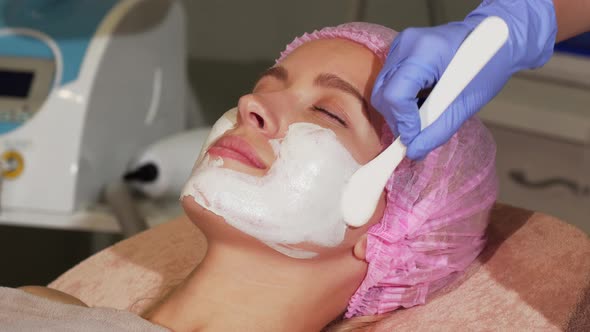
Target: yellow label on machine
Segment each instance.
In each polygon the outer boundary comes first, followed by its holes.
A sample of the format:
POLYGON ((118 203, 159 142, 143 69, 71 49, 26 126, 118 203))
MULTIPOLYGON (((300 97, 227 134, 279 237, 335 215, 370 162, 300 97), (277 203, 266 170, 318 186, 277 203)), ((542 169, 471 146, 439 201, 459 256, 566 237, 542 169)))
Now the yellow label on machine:
POLYGON ((18 152, 13 150, 10 150, 5 152, 1 155, 0 159, 2 163, 2 174, 3 178, 8 179, 14 179, 22 173, 24 169, 24 159, 22 155, 18 152))

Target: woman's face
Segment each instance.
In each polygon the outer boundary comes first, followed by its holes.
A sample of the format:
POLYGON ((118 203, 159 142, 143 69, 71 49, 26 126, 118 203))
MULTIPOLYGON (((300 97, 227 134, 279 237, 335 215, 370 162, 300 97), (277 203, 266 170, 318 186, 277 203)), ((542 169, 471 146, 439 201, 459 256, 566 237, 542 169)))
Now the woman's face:
MULTIPOLYGON (((341 38, 308 42, 296 49, 278 64, 264 72, 256 83, 252 92, 239 98, 237 121, 235 127, 227 131, 206 150, 210 158, 219 158, 223 160, 223 167, 252 176, 265 177, 278 157, 270 142, 286 137, 290 125, 297 123, 310 123, 330 130, 358 164, 362 165, 373 159, 382 149, 380 141, 380 131, 384 122, 382 118, 371 106, 369 102, 374 81, 381 67, 380 61, 371 51, 356 43, 341 38)), ((380 219, 384 206, 382 199, 374 216, 366 226, 356 229, 349 228, 342 242, 338 247, 351 247, 369 227, 380 219)), ((206 211, 195 207, 195 201, 185 197, 183 201, 184 207, 191 220, 202 219, 206 211)), ((220 230, 207 231, 211 223, 197 223, 209 238, 220 230)))
MULTIPOLYGON (((365 164, 376 156, 382 149, 380 142, 380 129, 383 123, 381 116, 369 104, 373 83, 382 65, 372 52, 357 43, 342 39, 330 39, 309 42, 296 49, 280 63, 263 73, 251 93, 239 98, 237 126, 223 136, 236 136, 248 142, 256 150, 258 160, 254 163, 230 158, 224 159, 224 166, 235 170, 254 175, 264 175, 276 158, 269 140, 284 137, 290 124, 298 122, 312 123, 332 130, 358 163, 365 164)), ((219 154, 219 150, 214 147, 208 151, 211 155, 219 154)))

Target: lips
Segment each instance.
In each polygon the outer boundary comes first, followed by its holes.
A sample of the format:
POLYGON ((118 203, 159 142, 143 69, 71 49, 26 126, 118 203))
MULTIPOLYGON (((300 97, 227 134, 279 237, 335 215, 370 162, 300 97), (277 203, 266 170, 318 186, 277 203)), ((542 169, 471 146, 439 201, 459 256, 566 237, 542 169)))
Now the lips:
POLYGON ((236 136, 225 136, 220 139, 208 149, 208 153, 212 155, 216 155, 220 157, 233 159, 252 167, 260 169, 265 169, 266 165, 260 158, 256 152, 251 146, 251 145, 241 138, 236 136))

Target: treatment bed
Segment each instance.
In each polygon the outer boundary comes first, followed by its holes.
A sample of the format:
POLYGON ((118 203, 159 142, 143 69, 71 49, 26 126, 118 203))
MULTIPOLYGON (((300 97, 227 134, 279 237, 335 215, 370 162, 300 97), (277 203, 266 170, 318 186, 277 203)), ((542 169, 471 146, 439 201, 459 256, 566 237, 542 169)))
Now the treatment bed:
MULTIPOLYGON (((496 203, 492 211, 492 219, 488 232, 488 243, 486 248, 459 281, 436 294, 426 305, 395 311, 373 326, 372 331, 560 331, 590 331, 590 239, 586 233, 554 217, 496 203)), ((90 306, 102 306, 127 310, 139 314, 145 311, 186 276, 202 258, 206 249, 206 239, 186 217, 180 217, 120 242, 88 258, 53 281, 48 286, 76 296, 90 306)))

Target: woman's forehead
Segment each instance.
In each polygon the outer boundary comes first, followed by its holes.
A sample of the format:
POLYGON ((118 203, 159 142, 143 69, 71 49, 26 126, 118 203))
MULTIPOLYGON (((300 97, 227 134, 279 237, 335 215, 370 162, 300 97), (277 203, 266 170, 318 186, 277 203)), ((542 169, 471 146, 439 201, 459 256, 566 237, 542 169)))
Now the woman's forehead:
POLYGON ((342 76, 364 92, 368 86, 372 87, 375 78, 381 68, 381 64, 377 56, 364 46, 349 40, 335 39, 314 40, 306 43, 297 48, 277 65, 284 67, 291 73, 302 75, 313 75, 321 73, 330 73, 342 76))

